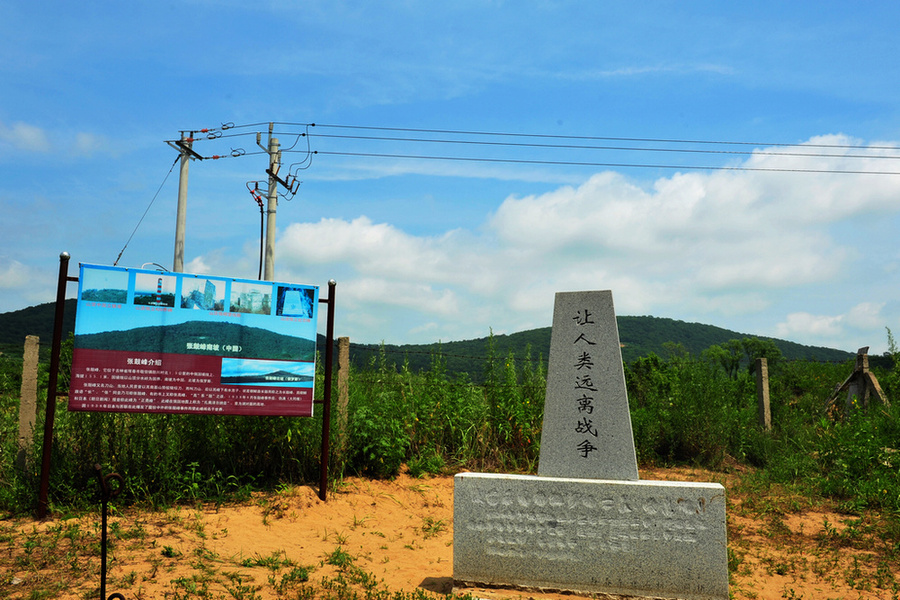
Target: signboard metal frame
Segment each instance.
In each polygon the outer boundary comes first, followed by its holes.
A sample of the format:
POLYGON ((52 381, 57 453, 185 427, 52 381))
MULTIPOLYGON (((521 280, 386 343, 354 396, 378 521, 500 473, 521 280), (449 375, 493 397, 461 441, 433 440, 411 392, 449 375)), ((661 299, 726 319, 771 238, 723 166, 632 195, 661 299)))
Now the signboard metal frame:
POLYGON ((68 409, 78 411, 287 416, 312 416, 315 374, 318 286, 89 264, 81 264, 68 409))
MULTIPOLYGON (((79 278, 68 275, 70 256, 67 252, 61 252, 60 257, 53 335, 52 341, 43 437, 42 458, 37 513, 39 519, 45 519, 48 513, 49 479, 54 421, 57 399, 60 395, 58 391, 58 383, 66 289, 69 282, 79 282, 79 278)), ((332 380, 334 336, 334 317, 336 282, 331 279, 328 283, 328 295, 324 298, 320 296, 318 302, 326 305, 326 338, 322 408, 322 431, 319 494, 320 499, 325 501, 327 497, 327 479, 330 448, 329 440, 330 432, 332 380)))

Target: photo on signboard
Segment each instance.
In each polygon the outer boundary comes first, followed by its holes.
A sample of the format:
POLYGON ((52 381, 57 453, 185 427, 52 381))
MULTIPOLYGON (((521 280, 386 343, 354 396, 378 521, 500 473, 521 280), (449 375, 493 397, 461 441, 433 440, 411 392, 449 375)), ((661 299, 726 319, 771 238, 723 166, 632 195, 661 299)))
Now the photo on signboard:
POLYGON ((313 307, 314 297, 314 290, 307 286, 278 286, 276 311, 276 315, 280 316, 304 318, 311 318, 314 311, 313 307))
POLYGON ((128 294, 128 272, 120 270, 96 270, 88 270, 81 284, 81 292, 80 297, 82 301, 120 304, 126 304, 128 294))
POLYGON ((315 379, 315 362, 309 362, 233 359, 223 357, 221 365, 221 377, 220 381, 222 385, 245 385, 269 387, 312 387, 315 379))
POLYGON ((134 293, 134 304, 140 306, 175 307, 175 289, 177 281, 176 277, 162 273, 147 273, 137 272, 135 276, 134 293))
POLYGON ((182 280, 181 301, 181 308, 212 311, 223 311, 225 307, 227 280, 221 279, 215 279, 196 276, 184 276, 182 280))
POLYGON ((272 284, 260 282, 244 281, 233 281, 231 287, 230 308, 230 312, 271 315, 272 289, 272 284))

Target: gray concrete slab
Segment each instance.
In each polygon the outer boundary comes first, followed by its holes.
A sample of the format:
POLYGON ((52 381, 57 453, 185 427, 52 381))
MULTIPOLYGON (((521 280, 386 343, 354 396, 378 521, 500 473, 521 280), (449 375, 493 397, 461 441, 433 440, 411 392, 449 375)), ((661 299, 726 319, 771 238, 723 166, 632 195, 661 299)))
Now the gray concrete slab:
POLYGON ((502 474, 462 473, 455 477, 454 504, 454 578, 458 585, 506 586, 692 600, 728 599, 728 582, 724 487, 713 483, 571 479, 502 474))

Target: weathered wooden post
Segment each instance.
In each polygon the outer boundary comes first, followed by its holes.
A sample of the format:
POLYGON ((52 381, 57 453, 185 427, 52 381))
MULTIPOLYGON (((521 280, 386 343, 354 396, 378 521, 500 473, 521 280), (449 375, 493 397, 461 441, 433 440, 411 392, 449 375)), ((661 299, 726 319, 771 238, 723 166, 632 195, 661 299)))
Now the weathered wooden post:
POLYGON ((337 407, 338 411, 338 456, 340 461, 344 461, 348 444, 347 435, 349 392, 349 381, 350 359, 349 355, 350 341, 350 337, 338 337, 338 367, 337 371, 338 403, 337 407))
POLYGON ((758 404, 758 418, 760 427, 766 431, 770 431, 772 426, 771 417, 767 360, 764 356, 756 359, 756 377, 758 404))
POLYGON ((32 445, 37 411, 37 393, 39 350, 39 336, 26 336, 24 345, 22 381, 20 393, 17 464, 20 470, 26 470, 28 453, 32 445))
POLYGON ((867 354, 869 347, 863 347, 858 349, 854 371, 843 383, 836 387, 835 391, 825 406, 830 408, 835 402, 841 393, 846 392, 846 413, 854 407, 854 399, 858 401, 858 406, 868 407, 870 398, 874 397, 877 401, 886 406, 890 404, 875 376, 869 369, 868 355, 867 354))

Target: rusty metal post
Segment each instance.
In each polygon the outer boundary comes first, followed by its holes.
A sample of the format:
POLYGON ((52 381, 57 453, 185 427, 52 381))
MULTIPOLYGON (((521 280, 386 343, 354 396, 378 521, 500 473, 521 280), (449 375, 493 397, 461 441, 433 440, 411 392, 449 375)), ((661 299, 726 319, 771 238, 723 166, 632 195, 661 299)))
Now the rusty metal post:
POLYGON ((38 519, 43 519, 47 516, 48 508, 49 477, 53 430, 57 397, 59 363, 65 304, 66 285, 69 279, 67 274, 70 255, 63 251, 60 255, 60 262, 53 334, 44 427, 41 471, 37 515, 38 519))
POLYGON ((108 503, 110 499, 117 496, 122 492, 124 485, 124 480, 118 473, 111 473, 104 477, 101 468, 100 464, 95 464, 95 474, 101 487, 101 539, 100 600, 125 600, 125 597, 120 593, 113 593, 107 599, 106 592, 107 556, 107 547, 108 543, 107 528, 108 503), (110 486, 110 481, 118 481, 118 485, 114 488, 110 486))
POLYGON ((330 451, 331 390, 332 386, 332 374, 334 335, 334 314, 336 281, 332 279, 328 283, 328 298, 324 301, 327 303, 325 363, 323 393, 323 419, 321 449, 319 497, 324 502, 327 498, 328 466, 330 451))

